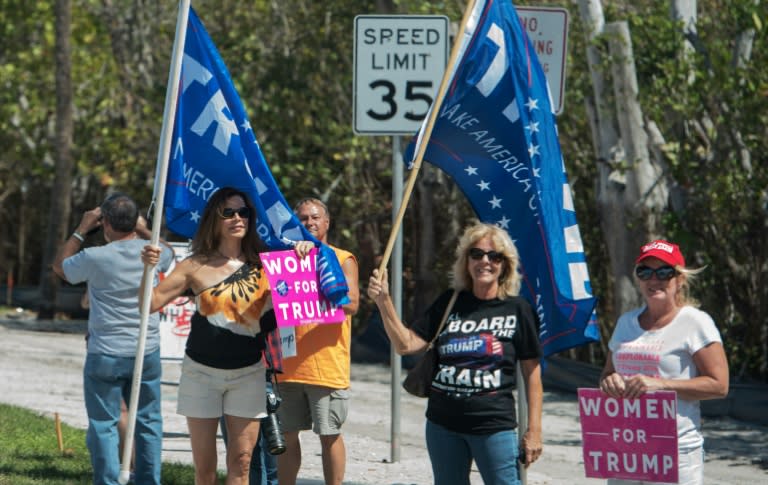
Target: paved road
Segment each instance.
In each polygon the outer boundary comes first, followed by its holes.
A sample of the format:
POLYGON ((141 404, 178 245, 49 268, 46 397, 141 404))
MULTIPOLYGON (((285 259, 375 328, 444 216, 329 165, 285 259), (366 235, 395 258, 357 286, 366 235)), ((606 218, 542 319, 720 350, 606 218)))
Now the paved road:
MULTIPOLYGON (((0 401, 28 408, 50 417, 57 411, 65 423, 82 428, 87 427, 82 397, 81 371, 85 353, 83 322, 26 322, 0 319, 0 401)), ((400 462, 391 464, 390 424, 391 404, 390 370, 384 366, 353 364, 352 404, 345 432, 348 457, 346 480, 349 485, 360 484, 397 485, 431 483, 431 472, 423 438, 423 415, 425 401, 403 394, 401 398, 400 462)), ((707 419, 704 424, 707 452, 705 469, 708 484, 734 485, 768 483, 768 428, 728 419, 707 419)), ((545 395, 544 414, 544 456, 529 470, 528 485, 565 484, 600 484, 601 480, 585 479, 575 395, 547 391, 545 395)), ((185 420, 175 413, 176 388, 172 383, 178 380, 179 365, 169 361, 164 368, 163 404, 165 437, 163 447, 164 461, 192 463, 185 420)), ((319 485, 323 482, 318 440, 309 432, 301 435, 304 454, 300 485, 319 485)), ((472 485, 479 485, 483 482, 475 471, 472 475, 472 485)), ((223 451, 220 447, 220 464, 224 462, 223 451)))

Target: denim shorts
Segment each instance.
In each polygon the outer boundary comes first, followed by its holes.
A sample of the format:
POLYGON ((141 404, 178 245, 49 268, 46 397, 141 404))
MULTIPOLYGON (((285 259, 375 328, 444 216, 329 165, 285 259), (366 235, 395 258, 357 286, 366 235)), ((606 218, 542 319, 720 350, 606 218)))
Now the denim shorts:
POLYGON ((177 413, 188 417, 199 418, 218 418, 223 414, 252 419, 258 419, 266 416, 265 369, 262 362, 239 369, 218 369, 201 364, 185 356, 183 362, 178 392, 177 413))
POLYGON ((286 432, 294 432, 312 429, 317 435, 337 435, 341 433, 341 428, 347 417, 349 402, 349 389, 336 389, 320 386, 291 382, 284 382, 279 384, 279 392, 283 400, 277 412, 286 432))

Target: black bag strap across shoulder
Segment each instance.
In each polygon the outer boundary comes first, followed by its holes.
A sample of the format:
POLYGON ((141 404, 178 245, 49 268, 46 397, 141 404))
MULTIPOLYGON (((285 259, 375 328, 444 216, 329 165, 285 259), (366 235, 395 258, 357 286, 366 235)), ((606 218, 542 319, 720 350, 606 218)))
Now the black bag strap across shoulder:
POLYGON ((453 307, 460 291, 454 290, 443 315, 442 320, 434 336, 429 343, 426 348, 426 350, 430 350, 434 345, 435 342, 444 328, 450 313, 453 307))

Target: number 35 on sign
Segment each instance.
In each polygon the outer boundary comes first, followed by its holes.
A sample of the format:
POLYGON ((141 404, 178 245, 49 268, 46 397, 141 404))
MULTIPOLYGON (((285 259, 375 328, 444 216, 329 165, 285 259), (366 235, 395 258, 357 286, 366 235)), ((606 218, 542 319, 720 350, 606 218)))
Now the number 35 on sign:
POLYGON ((353 118, 353 126, 355 133, 363 135, 384 135, 413 134, 418 130, 435 96, 445 69, 448 57, 448 18, 443 16, 401 15, 397 16, 361 15, 355 18, 353 118))

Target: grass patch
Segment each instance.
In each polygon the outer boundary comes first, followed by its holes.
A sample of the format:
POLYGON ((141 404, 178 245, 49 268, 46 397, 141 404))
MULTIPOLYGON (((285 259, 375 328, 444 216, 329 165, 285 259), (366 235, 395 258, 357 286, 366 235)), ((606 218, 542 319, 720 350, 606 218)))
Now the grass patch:
MULTIPOLYGON (((61 424, 64 453, 60 453, 57 439, 54 420, 39 415, 31 411, 15 406, 0 404, 0 485, 71 485, 92 483, 92 473, 89 454, 85 444, 85 431, 61 424)), ((192 466, 175 463, 163 463, 161 482, 165 485, 186 485, 194 483, 194 471, 192 466)))

